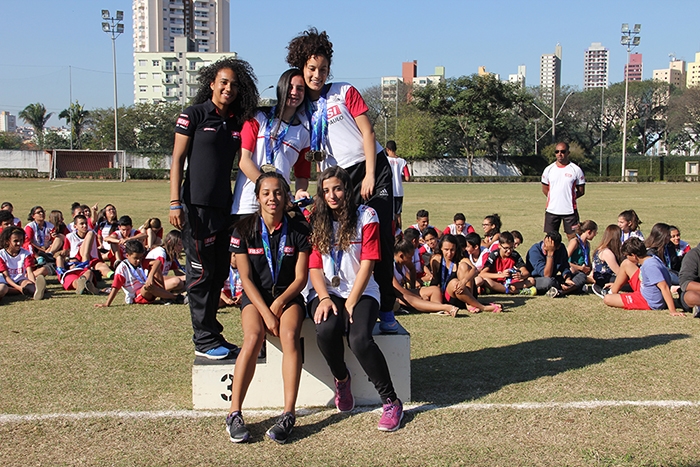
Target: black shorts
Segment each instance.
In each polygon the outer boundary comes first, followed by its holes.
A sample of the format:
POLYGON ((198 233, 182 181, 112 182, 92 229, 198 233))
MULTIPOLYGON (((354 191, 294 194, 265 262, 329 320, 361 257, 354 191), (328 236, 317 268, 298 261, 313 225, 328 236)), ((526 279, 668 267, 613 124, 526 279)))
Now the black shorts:
POLYGON ((545 211, 544 232, 559 231, 563 219, 565 234, 574 234, 579 224, 579 218, 578 211, 574 209, 574 213, 569 215, 556 215, 545 211))
MULTIPOLYGON (((278 291, 277 295, 273 297, 269 290, 258 289, 268 307, 271 305, 276 297, 282 294, 283 290, 278 291)), ((298 304, 305 311, 306 307, 303 296, 300 293, 286 304, 285 309, 287 309, 291 305, 295 303, 298 304)), ((252 303, 245 292, 244 290, 241 296, 241 303, 240 307, 241 311, 248 305, 252 305, 252 303)))
POLYGON ((403 196, 394 196, 394 214, 397 215, 402 213, 403 200, 403 196))

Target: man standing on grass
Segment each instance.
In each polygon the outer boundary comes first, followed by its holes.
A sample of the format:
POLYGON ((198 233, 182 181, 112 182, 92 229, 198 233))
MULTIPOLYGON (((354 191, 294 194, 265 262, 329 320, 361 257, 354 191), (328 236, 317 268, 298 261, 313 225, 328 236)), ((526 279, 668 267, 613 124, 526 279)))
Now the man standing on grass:
POLYGON ((396 151, 397 147, 395 141, 391 140, 387 142, 385 147, 392 173, 394 202, 394 217, 397 227, 401 229, 401 217, 404 193, 403 186, 404 181, 409 181, 410 177, 406 162, 404 159, 397 156, 396 151))
POLYGON ((579 223, 579 217, 577 209, 577 199, 585 195, 585 179, 583 171, 575 164, 569 160, 569 144, 565 142, 559 142, 555 147, 555 153, 556 161, 545 168, 541 178, 542 190, 547 198, 544 226, 544 232, 558 232, 563 219, 565 233, 569 239, 573 238, 579 223))

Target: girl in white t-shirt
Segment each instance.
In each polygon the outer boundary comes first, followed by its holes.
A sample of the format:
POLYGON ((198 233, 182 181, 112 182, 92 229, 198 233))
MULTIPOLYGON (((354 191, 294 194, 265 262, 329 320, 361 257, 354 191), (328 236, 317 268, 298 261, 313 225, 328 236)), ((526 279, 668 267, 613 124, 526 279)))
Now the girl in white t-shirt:
POLYGON ((275 171, 283 176, 289 185, 292 167, 295 175, 295 190, 294 199, 307 198, 311 196, 307 192, 310 173, 310 163, 305 157, 310 145, 309 121, 304 108, 305 86, 301 70, 293 68, 284 72, 279 79, 277 86, 277 96, 278 104, 270 109, 259 109, 254 118, 245 122, 241 131, 241 152, 237 177, 233 195, 232 215, 245 215, 257 212, 259 206, 254 192, 255 182, 262 172, 275 171))
POLYGON ((150 285, 154 283, 172 293, 179 293, 185 290, 185 275, 179 263, 183 247, 181 237, 181 232, 178 230, 171 230, 165 237, 162 246, 157 246, 149 251, 146 255, 143 262, 144 268, 148 275, 146 285, 150 285), (169 271, 173 271, 174 275, 168 276, 169 271))
POLYGON ((354 187, 353 196, 356 204, 365 204, 375 210, 380 222, 381 259, 375 264, 375 278, 381 291, 380 308, 380 330, 389 333, 398 331, 398 324, 393 315, 394 292, 392 280, 394 231, 393 226, 393 198, 392 171, 385 152, 376 141, 372 124, 367 114, 368 107, 357 89, 348 83, 328 83, 333 52, 333 46, 326 32, 319 32, 313 27, 289 41, 287 60, 288 64, 303 71, 308 103, 308 111, 311 115, 311 150, 308 154, 318 163, 320 170, 337 165, 347 171, 354 187))
POLYGON ((336 390, 335 403, 339 411, 346 412, 354 408, 350 375, 345 364, 343 337, 347 336, 349 346, 368 377, 377 389, 383 403, 383 412, 377 429, 383 431, 394 431, 399 428, 403 413, 403 407, 395 392, 384 356, 374 340, 372 334, 379 310, 379 288, 373 276, 374 264, 380 257, 379 236, 379 220, 375 210, 368 206, 355 204, 350 176, 344 169, 337 166, 328 168, 319 176, 317 194, 314 204, 315 209, 311 219, 313 249, 309 263, 310 270, 309 275, 312 288, 309 293, 309 309, 316 325, 318 345, 335 379, 336 390))
POLYGON ((31 297, 35 300, 43 299, 46 286, 46 282, 43 276, 35 274, 34 269, 36 265, 33 255, 22 247, 26 233, 20 228, 12 226, 4 229, 0 237, 0 274, 0 298, 7 294, 21 294, 31 297))
MULTIPOLYGON (((25 235, 23 248, 32 253, 40 266, 47 262, 55 262, 54 254, 60 251, 63 245, 64 239, 63 235, 55 231, 55 226, 51 223, 46 221, 46 213, 42 206, 33 206, 29 213, 28 219, 29 223, 24 227, 25 235)), ((47 275, 49 271, 36 270, 37 274, 47 275)))

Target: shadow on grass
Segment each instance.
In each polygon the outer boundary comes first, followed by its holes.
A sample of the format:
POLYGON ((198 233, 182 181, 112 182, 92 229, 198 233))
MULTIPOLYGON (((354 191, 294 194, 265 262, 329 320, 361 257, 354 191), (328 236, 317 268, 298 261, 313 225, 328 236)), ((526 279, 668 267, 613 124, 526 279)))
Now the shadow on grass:
POLYGON ((675 340, 690 338, 689 334, 660 334, 643 337, 606 339, 584 337, 555 337, 535 340, 497 348, 487 348, 472 352, 444 354, 411 360, 412 399, 439 404, 449 404, 477 399, 499 390, 507 385, 535 380, 545 376, 553 376, 566 371, 602 362, 609 358, 667 344, 675 340))

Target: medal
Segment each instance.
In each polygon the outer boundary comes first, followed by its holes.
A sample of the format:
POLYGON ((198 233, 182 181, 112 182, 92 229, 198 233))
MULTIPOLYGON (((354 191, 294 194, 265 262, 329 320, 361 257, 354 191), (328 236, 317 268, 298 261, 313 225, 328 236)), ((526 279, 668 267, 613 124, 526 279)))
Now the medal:
POLYGON ((260 217, 262 242, 272 281, 271 291, 274 298, 276 287, 279 277, 284 256, 284 249, 286 244, 287 232, 287 219, 283 217, 283 222, 281 235, 277 255, 274 259, 272 253, 270 246, 271 242, 271 234, 268 230, 262 217, 260 217))
POLYGON ((305 155, 305 159, 310 162, 315 162, 313 161, 319 162, 323 161, 326 157, 325 151, 321 150, 309 150, 311 151, 307 151, 305 155))
POLYGON ((315 105, 310 101, 307 102, 307 114, 311 127, 311 137, 310 146, 311 150, 307 152, 305 158, 310 162, 314 161, 319 162, 323 161, 327 155, 322 149, 325 145, 328 135, 328 127, 327 104, 326 98, 329 88, 325 86, 320 96, 315 105))
POLYGON ((276 167, 272 164, 263 164, 261 168, 262 172, 267 173, 276 172, 276 167))
POLYGON ((336 275, 332 277, 331 282, 332 287, 336 288, 339 287, 340 283, 340 277, 336 275))
MULTIPOLYGON (((335 242, 334 235, 333 232, 331 236, 330 258, 333 270, 333 275, 331 279, 331 286, 335 288, 339 287, 341 281, 339 276, 341 263, 342 263, 343 251, 339 249, 339 245, 334 246, 335 242)), ((334 227, 335 230, 335 224, 334 227)))
POLYGON ((274 163, 276 157, 282 150, 284 139, 291 124, 287 124, 275 118, 276 106, 271 109, 271 111, 267 123, 264 136, 265 144, 265 153, 267 164, 262 165, 261 170, 265 173, 275 172, 276 170, 274 163), (273 126, 274 122, 278 122, 276 127, 277 135, 272 135, 273 126))

